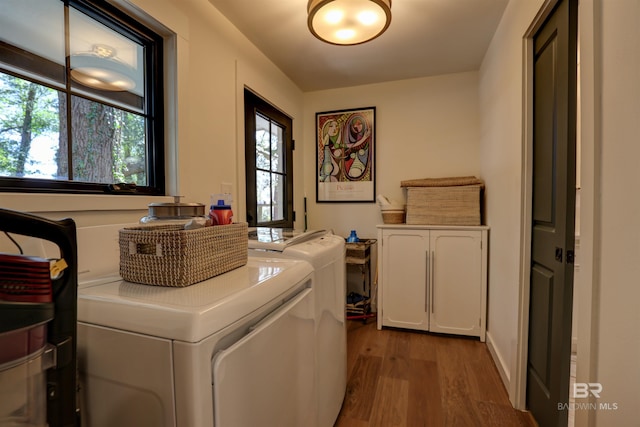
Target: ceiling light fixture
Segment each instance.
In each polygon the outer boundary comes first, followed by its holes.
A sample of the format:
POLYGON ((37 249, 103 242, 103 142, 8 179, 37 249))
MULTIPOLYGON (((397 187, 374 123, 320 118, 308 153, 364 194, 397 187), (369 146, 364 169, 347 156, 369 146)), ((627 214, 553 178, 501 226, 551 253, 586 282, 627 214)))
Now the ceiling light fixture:
POLYGON ((308 0, 308 26, 312 34, 319 39, 328 43, 338 45, 354 45, 364 43, 378 37, 388 28, 391 21, 391 0, 308 0))
POLYGON ((117 56, 116 50, 108 45, 97 44, 92 46, 91 52, 82 52, 76 53, 71 56, 71 76, 73 80, 86 86, 109 91, 129 91, 135 87, 135 83, 133 79, 134 69, 120 60, 117 56))

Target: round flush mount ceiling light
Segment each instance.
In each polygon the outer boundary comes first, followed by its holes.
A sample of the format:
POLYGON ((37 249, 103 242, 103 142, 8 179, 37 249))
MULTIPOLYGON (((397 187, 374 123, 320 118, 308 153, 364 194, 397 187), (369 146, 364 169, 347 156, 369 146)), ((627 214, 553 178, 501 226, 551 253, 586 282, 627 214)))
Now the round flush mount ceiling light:
POLYGON ((389 27, 391 20, 391 0, 308 0, 308 26, 312 34, 319 39, 328 43, 338 45, 354 45, 364 43, 378 37, 389 27))
POLYGON ((92 51, 76 53, 71 56, 71 75, 72 79, 86 86, 108 91, 127 91, 132 89, 136 86, 132 77, 134 69, 117 58, 115 49, 105 45, 94 45, 92 51))

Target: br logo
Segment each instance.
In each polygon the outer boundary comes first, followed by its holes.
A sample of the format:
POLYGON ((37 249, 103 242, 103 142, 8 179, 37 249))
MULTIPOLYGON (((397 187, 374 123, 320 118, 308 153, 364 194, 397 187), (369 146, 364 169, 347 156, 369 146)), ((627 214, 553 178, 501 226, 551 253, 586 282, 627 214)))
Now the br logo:
POLYGON ((600 393, 602 392, 603 388, 602 384, 598 383, 575 383, 573 389, 573 398, 588 398, 590 394, 596 398, 600 398, 600 393))

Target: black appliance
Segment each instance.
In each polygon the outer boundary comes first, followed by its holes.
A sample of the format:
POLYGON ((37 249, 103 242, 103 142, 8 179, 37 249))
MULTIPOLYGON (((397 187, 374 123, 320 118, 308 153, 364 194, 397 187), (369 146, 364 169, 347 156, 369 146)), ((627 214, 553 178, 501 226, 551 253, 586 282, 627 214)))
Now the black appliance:
POLYGON ((38 425, 30 422, 29 411, 46 411, 46 422, 49 427, 68 427, 81 425, 77 399, 77 247, 75 222, 71 219, 51 220, 30 214, 0 208, 0 238, 5 237, 3 232, 34 237, 52 242, 59 248, 60 258, 67 265, 60 273, 51 275, 52 262, 41 258, 12 254, 0 254, 0 340, 5 344, 0 351, 0 375, 5 375, 5 385, 12 383, 19 386, 5 391, 5 399, 0 400, 0 417, 6 417, 0 424, 23 426, 38 425), (49 358, 51 366, 44 366, 43 358, 49 358), (46 404, 46 409, 33 407, 46 404), (24 374, 25 380, 21 382, 19 376, 24 374))

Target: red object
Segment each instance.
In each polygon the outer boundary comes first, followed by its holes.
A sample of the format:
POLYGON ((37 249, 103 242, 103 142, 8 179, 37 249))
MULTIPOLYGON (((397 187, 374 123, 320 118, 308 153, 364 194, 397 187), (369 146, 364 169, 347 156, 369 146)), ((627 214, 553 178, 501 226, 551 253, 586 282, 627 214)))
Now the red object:
POLYGON ((16 302, 52 302, 52 285, 50 273, 50 262, 43 258, 9 254, 0 254, 0 300, 16 302))
MULTIPOLYGON (((5 254, 0 254, 0 301, 20 303, 52 303, 52 283, 50 273, 50 262, 46 259, 21 255, 5 254)), ((0 364, 27 356, 40 349, 46 344, 47 336, 47 327, 46 323, 7 332, 0 334, 0 364)))
POLYGON ((233 213, 230 205, 225 205, 223 200, 218 200, 218 205, 211 205, 210 216, 212 221, 212 225, 225 225, 232 224, 233 220, 233 213))

